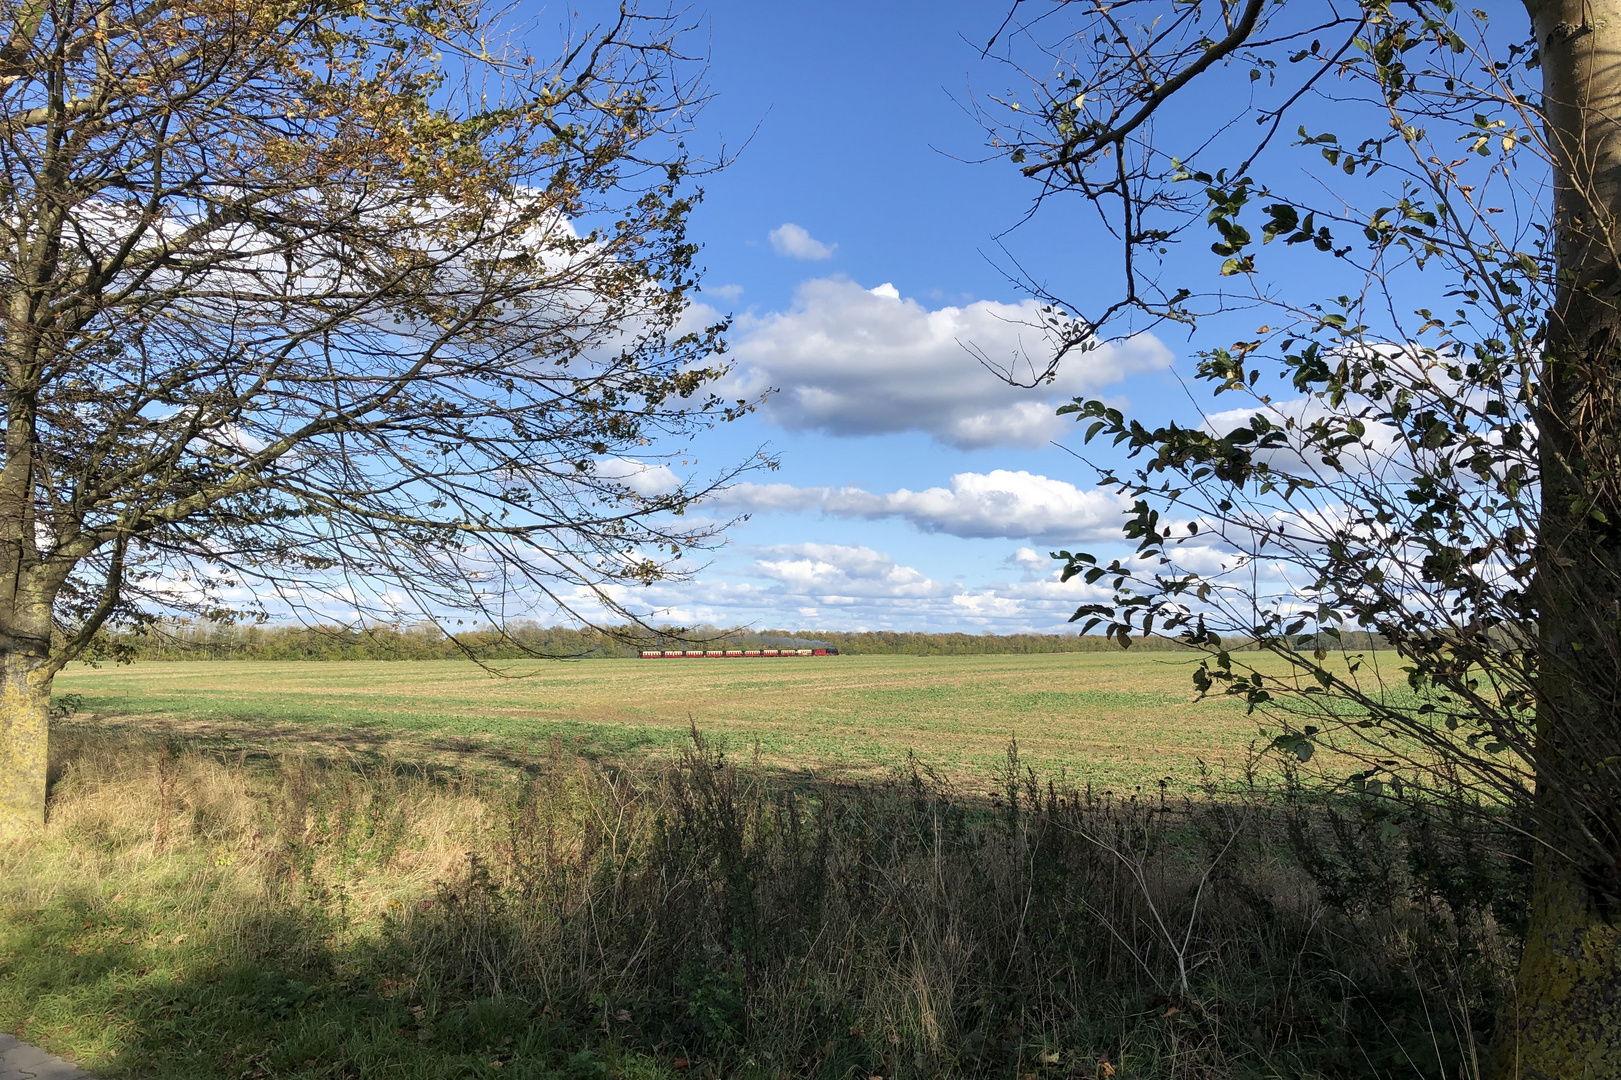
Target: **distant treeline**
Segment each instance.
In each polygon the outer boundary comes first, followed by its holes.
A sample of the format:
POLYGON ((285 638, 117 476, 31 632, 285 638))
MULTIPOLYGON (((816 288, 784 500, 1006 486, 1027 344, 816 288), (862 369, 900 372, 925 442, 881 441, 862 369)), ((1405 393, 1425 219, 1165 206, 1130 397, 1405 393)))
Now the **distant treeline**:
MULTIPOLYGON (((457 659, 471 655, 496 660, 541 656, 587 658, 633 658, 644 648, 724 647, 833 645, 844 655, 948 656, 1111 652, 1119 650, 1118 643, 1098 635, 1060 634, 987 634, 874 631, 777 630, 741 634, 702 629, 680 633, 653 633, 634 627, 589 628, 551 627, 526 622, 509 626, 504 634, 489 628, 454 628, 454 637, 429 622, 402 627, 300 626, 239 624, 165 620, 139 631, 115 634, 106 639, 107 652, 137 660, 418 660, 457 659)), ((1153 638, 1133 641, 1132 650, 1173 651, 1184 647, 1175 641, 1153 638)), ((1356 650, 1375 646, 1367 634, 1347 634, 1343 645, 1356 650)), ((1242 650, 1247 643, 1231 642, 1229 647, 1242 650)))
MULTIPOLYGON (((1120 651, 1119 643, 1098 635, 1021 633, 1008 635, 893 631, 838 632, 832 631, 802 631, 793 636, 826 642, 837 647, 843 655, 978 655, 1033 654, 1120 651)), ((1185 648, 1178 643, 1160 638, 1132 642, 1132 648, 1162 651, 1185 648)))
MULTIPOLYGON (((855 632, 802 630, 794 632, 768 631, 760 635, 745 635, 748 644, 826 643, 837 647, 842 655, 987 655, 1116 652, 1122 648, 1117 641, 1098 635, 1018 633, 1004 634, 935 633, 900 631, 861 631, 855 632)), ((1386 647, 1382 638, 1363 632, 1347 632, 1338 643, 1323 642, 1327 647, 1357 651, 1386 647)), ((1173 638, 1131 638, 1131 651, 1177 651, 1188 647, 1173 638)), ((1253 646, 1249 640, 1226 641, 1228 651, 1249 651, 1253 646)))
POLYGON ((114 634, 107 640, 111 650, 135 660, 429 660, 466 658, 469 654, 490 659, 516 659, 534 655, 565 657, 632 657, 638 651, 623 635, 589 629, 521 624, 509 626, 504 634, 491 629, 453 627, 454 637, 428 622, 404 627, 357 627, 338 625, 259 625, 165 620, 139 631, 114 634))

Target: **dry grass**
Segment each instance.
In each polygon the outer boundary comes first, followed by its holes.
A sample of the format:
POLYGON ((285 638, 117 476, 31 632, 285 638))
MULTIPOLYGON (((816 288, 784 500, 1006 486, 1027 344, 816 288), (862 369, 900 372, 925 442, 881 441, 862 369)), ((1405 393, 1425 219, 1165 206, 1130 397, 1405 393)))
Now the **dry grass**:
MULTIPOLYGON (((193 752, 177 741, 132 740, 81 727, 56 730, 52 740, 51 834, 74 850, 77 859, 72 879, 55 885, 82 891, 128 880, 144 871, 166 873, 185 860, 200 858, 208 865, 176 911, 182 919, 219 925, 218 916, 238 917, 258 906, 280 904, 286 878, 343 879, 348 902, 359 919, 380 914, 392 900, 425 893, 464 862, 467 850, 489 830, 489 805, 460 791, 457 784, 435 785, 386 766, 343 770, 296 751, 251 768, 245 752, 232 757, 193 752), (333 847, 326 840, 360 827, 374 843, 359 848, 333 847), (203 902, 219 905, 216 911, 194 907, 203 902)), ((47 904, 51 894, 15 898, 47 904)), ((50 879, 31 878, 37 889, 50 879)))
POLYGON ((700 743, 660 767, 617 772, 568 752, 560 741, 502 772, 462 775, 300 752, 272 756, 135 740, 97 725, 66 725, 55 734, 50 826, 40 842, 0 851, 0 1023, 111 1075, 374 1077, 822 1076, 1197 1077, 1458 1075, 1491 1015, 1497 976, 1511 959, 1512 937, 1466 873, 1500 873, 1500 854, 1445 821, 1411 819, 1372 802, 1334 808, 1287 788, 1263 799, 1110 799, 1044 782, 1006 761, 990 803, 914 764, 875 781, 783 786, 755 764, 739 768, 700 743))
POLYGON ((71 668, 57 678, 58 693, 79 695, 90 714, 149 730, 155 724, 234 747, 284 748, 297 738, 319 751, 405 756, 465 766, 477 756, 497 770, 533 756, 556 738, 586 756, 623 763, 676 758, 691 722, 776 770, 825 776, 881 775, 913 751, 961 782, 979 783, 995 769, 1010 737, 1018 740, 1026 760, 1048 774, 1119 791, 1169 778, 1180 787, 1195 784, 1203 761, 1216 769, 1241 765, 1260 728, 1236 703, 1219 698, 1195 701, 1188 660, 1171 652, 964 657, 842 657, 812 660, 513 663, 510 678, 493 678, 470 664, 450 662, 154 662, 125 667, 71 668))

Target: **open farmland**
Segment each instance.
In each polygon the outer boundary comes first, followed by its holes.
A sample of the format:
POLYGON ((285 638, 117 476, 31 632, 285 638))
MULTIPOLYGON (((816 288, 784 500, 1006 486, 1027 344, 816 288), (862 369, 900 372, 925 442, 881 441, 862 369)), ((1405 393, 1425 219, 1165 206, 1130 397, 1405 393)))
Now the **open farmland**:
POLYGON ((495 680, 464 663, 160 663, 67 672, 63 692, 82 695, 82 711, 54 733, 52 810, 38 844, 0 846, 0 1026, 113 1079, 352 1080, 667 1080, 1109 1076, 1086 1063, 1115 1061, 1117 1076, 1187 1078, 1188 1045, 1211 1049, 1195 1074, 1215 1078, 1447 1075, 1494 1006, 1505 943, 1493 918, 1455 919, 1426 882, 1509 874, 1510 861, 1477 821, 1425 820, 1421 833, 1376 804, 1310 788, 1279 802, 1265 783, 1217 798, 1080 798, 1068 783, 1019 790, 992 812, 987 798, 1008 735, 1039 770, 1115 791, 1243 758, 1258 726, 1230 701, 1193 702, 1184 661, 1162 654, 534 664, 530 679, 495 680), (1190 974, 1189 997, 1223 1018, 1164 1006, 1183 954, 1157 945, 1167 926, 1195 928, 1204 958, 1190 974), (1391 858, 1425 860, 1394 889, 1357 888, 1349 915, 1323 901, 1324 889, 1391 858), (697 754, 651 769, 682 743, 689 714, 748 762, 757 739, 766 774, 697 754), (951 775, 878 774, 910 749, 951 775), (1433 1025, 1436 1000, 1461 1003, 1446 1018, 1466 1029, 1433 1025), (1271 1027, 1280 995, 1295 1003, 1288 1028, 1271 1027), (623 771, 580 759, 574 749, 633 765, 623 771), (429 761, 464 771, 422 775, 429 761))
POLYGON ((881 771, 911 751, 930 766, 962 776, 987 777, 1016 737, 1023 759, 1043 772, 1108 786, 1191 780, 1201 759, 1216 767, 1241 763, 1259 728, 1237 703, 1217 698, 1195 701, 1185 655, 1107 653, 968 657, 850 656, 811 659, 536 662, 511 665, 502 679, 462 662, 185 662, 70 668, 57 679, 57 693, 80 696, 80 718, 99 724, 166 727, 223 747, 277 750, 303 745, 316 750, 492 767, 533 758, 553 745, 618 762, 673 754, 692 726, 723 740, 731 753, 779 770, 831 774, 881 771))

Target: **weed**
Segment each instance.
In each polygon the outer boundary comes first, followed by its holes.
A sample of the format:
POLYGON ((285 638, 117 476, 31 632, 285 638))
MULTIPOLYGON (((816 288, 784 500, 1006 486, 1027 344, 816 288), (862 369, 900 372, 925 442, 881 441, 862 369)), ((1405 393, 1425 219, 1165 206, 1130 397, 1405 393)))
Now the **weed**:
POLYGON ((172 743, 143 744, 77 727, 58 734, 47 836, 0 853, 0 1027, 18 1029, 110 1076, 563 1077, 1085 1077, 1458 1076, 1489 1029, 1515 949, 1516 908, 1475 899, 1521 892, 1507 826, 1499 836, 1371 799, 1332 800, 1290 783, 1213 798, 1157 789, 1117 797, 1041 779, 1011 751, 989 800, 911 760, 877 780, 784 785, 755 767, 741 768, 695 731, 679 760, 635 772, 611 770, 557 746, 503 776, 471 779, 301 755, 256 760, 172 743))

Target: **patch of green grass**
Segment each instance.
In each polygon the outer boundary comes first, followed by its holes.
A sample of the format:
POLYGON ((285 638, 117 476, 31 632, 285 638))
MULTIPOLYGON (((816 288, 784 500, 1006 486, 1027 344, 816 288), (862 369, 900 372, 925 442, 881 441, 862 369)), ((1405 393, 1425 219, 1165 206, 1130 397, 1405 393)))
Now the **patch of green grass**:
POLYGON ((519 1077, 541 1080, 718 1080, 723 1077, 1057 1080, 1118 1074, 1179 1080, 1456 1075, 1490 1023, 1509 941, 1480 900, 1504 889, 1445 890, 1463 874, 1510 875, 1515 864, 1479 836, 1481 821, 1412 820, 1372 800, 1314 802, 1302 788, 1237 790, 1231 798, 1096 798, 1029 773, 1013 755, 974 792, 915 768, 872 781, 782 785, 698 742, 671 764, 609 770, 556 748, 493 775, 430 772, 407 758, 380 767, 310 750, 254 758, 69 720, 54 731, 47 829, 28 843, 0 844, 0 1025, 111 1079, 358 1080, 519 1077))
POLYGON ((111 725, 170 727, 221 745, 279 747, 298 742, 373 756, 426 752, 499 765, 555 741, 594 758, 624 761, 672 756, 694 724, 771 768, 822 773, 873 773, 892 767, 911 751, 934 767, 963 776, 983 776, 1015 737, 1026 760, 1044 770, 1119 790, 1168 778, 1179 785, 1193 780, 1203 762, 1218 770, 1243 760, 1260 727, 1237 703, 1217 697, 1196 702, 1187 658, 1173 653, 953 657, 850 657, 768 660, 532 662, 507 665, 501 678, 459 662, 189 662, 70 668, 57 677, 57 691, 81 696, 84 710, 111 725))
POLYGON ((281 929, 261 923, 245 942, 240 934, 176 921, 173 903, 162 902, 213 876, 208 868, 186 857, 170 861, 163 879, 122 885, 138 899, 114 902, 110 896, 79 895, 36 909, 0 910, 0 1024, 109 1076, 158 1076, 171 1080, 235 1077, 315 1078, 388 1076, 422 1080, 463 1077, 521 1077, 527 1080, 606 1080, 609 1076, 657 1078, 669 1071, 622 1040, 602 1040, 519 999, 432 999, 428 1006, 380 994, 377 987, 353 976, 364 964, 358 957, 298 948, 275 938, 322 932, 288 907, 281 929))
POLYGON ((359 774, 304 758, 224 763, 156 740, 89 734, 69 725, 54 736, 51 823, 33 842, 0 846, 0 1030, 10 1031, 108 1077, 219 1078, 403 1077, 412 1080, 515 1076, 535 1080, 601 1080, 669 1075, 632 1037, 604 1038, 588 1016, 557 1014, 530 999, 441 994, 429 986, 404 987, 379 975, 389 963, 379 952, 393 915, 434 896, 434 881, 457 872, 485 832, 480 819, 500 805, 500 785, 472 797, 410 772, 359 774))

